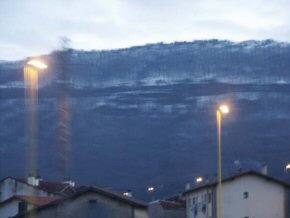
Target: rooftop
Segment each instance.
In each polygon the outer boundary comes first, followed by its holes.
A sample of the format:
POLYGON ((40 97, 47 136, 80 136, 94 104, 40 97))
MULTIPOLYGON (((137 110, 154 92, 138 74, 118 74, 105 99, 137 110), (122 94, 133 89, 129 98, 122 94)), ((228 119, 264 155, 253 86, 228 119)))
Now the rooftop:
MULTIPOLYGON (((47 208, 56 206, 64 202, 73 200, 86 194, 92 193, 96 193, 107 197, 112 199, 126 203, 135 207, 142 208, 146 209, 149 205, 145 202, 135 199, 131 197, 124 196, 123 194, 107 189, 99 188, 91 186, 81 186, 76 193, 73 194, 69 196, 60 198, 56 200, 44 205, 37 208, 37 211, 43 210, 47 208)), ((27 212, 22 214, 16 215, 15 218, 18 217, 18 218, 23 217, 31 212, 33 213, 34 210, 31 210, 27 212)))
POLYGON ((6 177, 0 181, 0 183, 5 180, 7 179, 11 179, 27 185, 30 186, 32 186, 43 191, 50 193, 57 194, 61 194, 61 193, 65 194, 69 194, 73 193, 78 189, 77 187, 75 188, 66 183, 62 182, 47 181, 40 179, 39 181, 39 185, 35 186, 32 185, 28 183, 27 178, 8 177, 6 177))
POLYGON ((54 201, 58 199, 58 197, 44 197, 36 196, 20 195, 16 195, 0 203, 0 206, 10 202, 14 200, 18 200, 23 201, 38 207, 41 206, 45 205, 54 201))
MULTIPOLYGON (((232 175, 228 177, 223 178, 222 181, 223 183, 235 180, 235 179, 249 175, 253 175, 264 179, 281 185, 286 187, 290 187, 290 184, 287 182, 276 178, 259 172, 250 170, 251 171, 240 172, 232 175)), ((215 186, 219 183, 218 182, 216 179, 215 181, 205 182, 195 186, 192 188, 183 192, 183 195, 202 189, 215 186)))

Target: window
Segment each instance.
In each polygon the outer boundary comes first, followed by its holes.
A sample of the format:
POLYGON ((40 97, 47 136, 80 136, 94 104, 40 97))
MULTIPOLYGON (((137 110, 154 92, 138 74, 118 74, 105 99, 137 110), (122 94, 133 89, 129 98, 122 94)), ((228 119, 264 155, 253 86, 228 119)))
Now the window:
POLYGON ((95 199, 91 199, 87 201, 90 203, 88 204, 93 204, 97 203, 97 200, 95 199))
POLYGON ((206 203, 207 199, 207 194, 206 193, 202 195, 202 203, 206 203))
POLYGON ((18 213, 22 213, 27 211, 27 203, 23 201, 22 201, 18 203, 18 213))
POLYGON ((192 199, 190 197, 187 201, 186 199, 186 208, 189 207, 193 206, 192 205, 192 199))
POLYGON ((202 207, 202 212, 205 213, 206 211, 206 204, 203 204, 202 207))
POLYGON ((211 203, 212 197, 210 191, 207 195, 207 203, 211 203))
POLYGON ((244 192, 243 195, 244 199, 247 199, 249 197, 249 193, 248 192, 244 192))
POLYGON ((194 205, 198 202, 196 202, 196 198, 194 196, 192 199, 192 205, 194 205))
POLYGON ((194 215, 196 216, 198 214, 198 210, 196 206, 194 209, 194 215))

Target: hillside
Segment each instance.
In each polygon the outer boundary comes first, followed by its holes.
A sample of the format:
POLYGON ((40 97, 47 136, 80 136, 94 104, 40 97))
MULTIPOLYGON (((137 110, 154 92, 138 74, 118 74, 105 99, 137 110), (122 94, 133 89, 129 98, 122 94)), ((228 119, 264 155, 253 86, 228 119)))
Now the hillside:
MULTIPOLYGON (((205 41, 181 42, 169 44, 161 43, 110 51, 85 51, 71 50, 67 51, 65 66, 70 75, 70 85, 72 128, 72 159, 71 174, 73 179, 80 183, 114 187, 121 192, 131 188, 137 197, 153 199, 145 190, 150 184, 158 188, 155 194, 149 194, 158 197, 167 196, 183 190, 185 183, 192 182, 196 175, 206 175, 213 179, 217 166, 216 124, 215 109, 220 102, 228 102, 232 108, 231 114, 224 118, 224 137, 223 156, 225 175, 239 168, 233 164, 235 160, 239 160, 243 169, 251 167, 258 169, 261 164, 266 163, 269 167, 269 173, 276 176, 284 177, 283 170, 284 164, 290 161, 290 133, 290 44, 271 40, 234 43, 229 41, 209 40, 205 41)), ((10 175, 25 176, 25 109, 23 75, 24 61, 0 63, 0 121, 1 125, 0 140, 0 177, 10 175)), ((65 63, 58 59, 58 52, 43 57, 50 64, 47 73, 40 75, 39 105, 38 109, 39 135, 39 174, 45 178, 56 179, 58 171, 57 122, 58 73, 65 63)))

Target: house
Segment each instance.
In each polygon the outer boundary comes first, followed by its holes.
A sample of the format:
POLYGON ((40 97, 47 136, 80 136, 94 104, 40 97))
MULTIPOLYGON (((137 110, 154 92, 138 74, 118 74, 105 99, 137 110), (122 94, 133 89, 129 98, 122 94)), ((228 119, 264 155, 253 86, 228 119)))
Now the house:
POLYGON ((74 183, 70 181, 60 182, 55 182, 45 181, 39 178, 37 178, 32 176, 27 178, 6 177, 0 181, 0 203, 16 195, 28 195, 28 196, 32 195, 44 197, 64 196, 69 195, 75 192, 74 183))
MULTIPOLYGON (((269 176, 265 174, 253 171, 248 171, 246 172, 241 172, 226 178, 222 179, 222 190, 223 198, 222 202, 223 216, 225 218, 284 218, 288 218, 288 193, 289 183, 280 180, 269 176)), ((186 200, 186 218, 218 218, 219 210, 219 198, 218 185, 217 180, 213 182, 207 182, 194 187, 185 191, 183 194, 186 200)))
POLYGON ((32 177, 24 178, 6 177, 0 181, 0 218, 5 218, 13 216, 21 212, 37 207, 41 206, 57 199, 64 196, 67 196, 77 191, 77 189, 72 182, 56 182, 44 181, 38 178, 32 177))
POLYGON ((34 196, 20 195, 16 195, 0 203, 0 217, 3 218, 7 218, 15 215, 32 209, 37 207, 42 206, 51 202, 58 199, 58 197, 42 197, 34 196))
POLYGON ((23 218, 30 217, 31 214, 38 218, 62 218, 66 217, 83 218, 83 217, 90 218, 96 217, 107 218, 148 218, 147 203, 137 200, 131 197, 128 197, 121 194, 108 189, 104 189, 93 187, 81 187, 77 192, 69 196, 61 198, 57 200, 39 207, 15 216, 13 218, 23 218))
POLYGON ((165 200, 157 200, 149 203, 149 210, 148 208, 149 216, 151 218, 186 218, 186 210, 185 201, 178 196, 173 198, 165 200))

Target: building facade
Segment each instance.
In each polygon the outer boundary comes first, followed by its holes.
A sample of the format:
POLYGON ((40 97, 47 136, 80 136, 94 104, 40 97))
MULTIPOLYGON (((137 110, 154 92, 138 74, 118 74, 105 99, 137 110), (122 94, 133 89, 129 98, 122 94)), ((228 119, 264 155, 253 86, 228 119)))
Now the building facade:
POLYGON ((16 214, 31 210, 40 206, 42 206, 51 202, 58 199, 57 197, 44 197, 30 196, 26 196, 16 195, 0 203, 0 218, 7 218, 13 216, 17 215, 16 214))
MULTIPOLYGON (((249 172, 240 173, 227 178, 223 179, 222 192, 223 198, 222 202, 223 218, 288 218, 288 192, 289 184, 269 176, 253 171, 247 171, 249 172)), ((186 200, 186 210, 187 218, 219 218, 219 195, 217 182, 202 184, 186 191, 184 193, 186 200)))
POLYGON ((53 182, 41 180, 40 178, 32 177, 24 178, 6 177, 0 181, 0 218, 5 218, 14 216, 19 213, 41 206, 64 196, 67 196, 77 191, 71 182, 53 182))
POLYGON ((31 211, 17 215, 15 218, 28 218, 32 213, 38 218, 70 218, 68 217, 81 218, 85 217, 88 218, 93 218, 97 217, 106 218, 149 218, 147 208, 147 204, 143 202, 137 200, 130 197, 127 197, 112 191, 98 188, 94 187, 85 187, 84 189, 68 197, 62 198, 49 204, 43 206, 31 211))
POLYGON ((186 218, 186 212, 185 201, 180 201, 182 200, 176 201, 162 200, 158 200, 156 201, 150 202, 149 207, 149 217, 152 218, 186 218))

